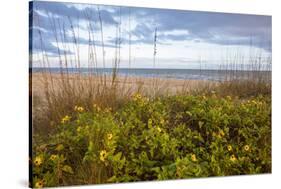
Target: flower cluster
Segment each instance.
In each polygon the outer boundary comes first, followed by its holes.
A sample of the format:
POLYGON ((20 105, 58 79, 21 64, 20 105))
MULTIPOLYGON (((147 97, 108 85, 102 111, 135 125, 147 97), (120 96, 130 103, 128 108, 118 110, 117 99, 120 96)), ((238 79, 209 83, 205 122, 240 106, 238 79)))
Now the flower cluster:
POLYGON ((134 93, 136 94, 132 95, 133 99, 133 101, 137 101, 142 99, 142 95, 139 93, 134 93))
POLYGON ((66 116, 62 118, 61 123, 63 124, 68 122, 69 120, 70 122, 71 117, 67 115, 66 116))

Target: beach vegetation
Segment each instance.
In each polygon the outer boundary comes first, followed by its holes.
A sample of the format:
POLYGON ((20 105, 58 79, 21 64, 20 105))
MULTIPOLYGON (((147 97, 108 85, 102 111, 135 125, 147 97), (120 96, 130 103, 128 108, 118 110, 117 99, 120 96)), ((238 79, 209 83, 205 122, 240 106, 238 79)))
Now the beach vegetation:
POLYGON ((219 98, 212 96, 201 96, 187 95, 156 98, 148 101, 146 96, 135 94, 121 107, 112 112, 105 108, 73 113, 71 120, 55 125, 56 132, 46 140, 35 140, 33 150, 35 155, 33 176, 36 187, 40 187, 44 182, 44 186, 53 186, 75 184, 94 184, 114 182, 122 182, 156 180, 235 175, 267 173, 271 173, 271 99, 266 96, 253 97, 246 100, 238 98, 219 98))

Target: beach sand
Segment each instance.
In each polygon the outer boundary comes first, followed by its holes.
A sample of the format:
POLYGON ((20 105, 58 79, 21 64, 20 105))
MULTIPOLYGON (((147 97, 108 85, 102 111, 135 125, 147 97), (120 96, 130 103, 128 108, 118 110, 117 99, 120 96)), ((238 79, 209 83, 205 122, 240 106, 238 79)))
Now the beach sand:
MULTIPOLYGON (((189 80, 166 78, 149 78, 145 77, 123 76, 117 76, 114 82, 114 86, 122 91, 119 92, 126 92, 130 93, 139 92, 143 93, 146 95, 150 95, 154 93, 161 94, 167 94, 172 95, 202 88, 203 87, 208 87, 213 86, 217 84, 217 82, 204 80, 189 80)), ((55 73, 32 73, 31 78, 32 76, 32 95, 40 96, 40 97, 44 96, 44 90, 48 87, 53 90, 57 91, 61 89, 66 85, 62 83, 67 82, 72 85, 74 85, 81 90, 81 86, 85 91, 88 86, 105 86, 108 88, 112 87, 112 76, 95 76, 72 74, 65 75, 67 74, 62 75, 55 73)))

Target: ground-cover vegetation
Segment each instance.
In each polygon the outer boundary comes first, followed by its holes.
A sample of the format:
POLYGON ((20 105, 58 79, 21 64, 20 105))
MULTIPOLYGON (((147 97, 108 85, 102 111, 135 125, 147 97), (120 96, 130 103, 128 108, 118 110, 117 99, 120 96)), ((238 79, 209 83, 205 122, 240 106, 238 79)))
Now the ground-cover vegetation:
POLYGON ((271 98, 262 95, 245 99, 233 96, 218 97, 215 90, 211 95, 180 95, 150 99, 138 93, 134 94, 122 107, 113 111, 110 107, 101 108, 98 104, 93 104, 93 109, 88 110, 78 104, 73 109, 73 114, 63 116, 58 124, 53 126, 54 134, 42 140, 35 135, 33 164, 34 174, 34 187, 81 184, 157 180, 202 177, 236 175, 266 173, 271 173, 271 98))

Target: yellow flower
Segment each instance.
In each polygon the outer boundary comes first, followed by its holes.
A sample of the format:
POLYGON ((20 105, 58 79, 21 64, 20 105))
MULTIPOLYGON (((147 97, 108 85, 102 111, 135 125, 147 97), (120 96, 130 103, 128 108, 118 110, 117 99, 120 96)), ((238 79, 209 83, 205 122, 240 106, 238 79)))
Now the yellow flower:
POLYGON ((227 98, 226 96, 227 100, 231 100, 232 99, 231 96, 227 96, 227 98))
POLYGON ((82 128, 80 126, 75 130, 78 132, 80 132, 82 128))
POLYGON ((244 148, 245 151, 249 151, 250 149, 249 145, 245 145, 244 148))
POLYGON ((230 159, 233 163, 234 162, 238 159, 234 156, 236 155, 231 155, 230 159))
POLYGON ((102 150, 100 153, 100 159, 103 163, 104 162, 106 157, 107 157, 107 153, 106 150, 102 150))
POLYGON ((108 140, 111 140, 113 137, 114 136, 110 133, 108 134, 107 135, 108 140))
POLYGON ((61 144, 59 144, 58 146, 57 144, 56 150, 59 151, 63 150, 64 148, 65 147, 61 144))
POLYGON ((43 186, 43 180, 40 180, 35 183, 35 188, 42 188, 43 186))
POLYGON ((191 155, 191 160, 195 162, 197 161, 196 155, 194 154, 191 155))
POLYGON ((58 157, 58 155, 51 155, 50 158, 50 160, 55 161, 58 157))
POLYGON ((162 124, 162 126, 165 122, 166 121, 162 118, 161 117, 160 124, 162 124))
POLYGON ((232 151, 232 146, 230 145, 227 146, 228 151, 232 151))
POLYGON ((137 93, 133 95, 133 101, 137 101, 141 99, 142 99, 142 97, 140 93, 137 93))
POLYGON ((82 112, 84 111, 84 108, 80 106, 75 106, 74 109, 75 111, 82 112))
POLYGON ((163 130, 159 127, 157 127, 158 132, 161 132, 163 130))
POLYGON ((41 165, 43 161, 41 157, 37 156, 34 161, 34 163, 36 166, 40 166, 41 165))
POLYGON ((63 119, 62 117, 61 123, 63 124, 69 121, 71 118, 70 116, 66 115, 63 119))

